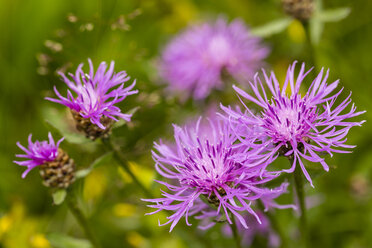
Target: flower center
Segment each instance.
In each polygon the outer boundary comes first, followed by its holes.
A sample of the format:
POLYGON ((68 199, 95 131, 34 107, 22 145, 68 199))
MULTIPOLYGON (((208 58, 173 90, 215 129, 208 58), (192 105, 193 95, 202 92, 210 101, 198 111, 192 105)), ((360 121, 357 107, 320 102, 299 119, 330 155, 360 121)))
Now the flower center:
POLYGON ((266 132, 275 142, 292 142, 294 139, 302 142, 303 138, 309 131, 311 129, 316 117, 316 107, 312 106, 307 106, 305 102, 301 97, 296 95, 290 99, 286 97, 281 96, 280 95, 278 99, 274 99, 265 112, 263 113, 264 125, 266 132))
POLYGON ((50 144, 46 141, 42 141, 40 142, 36 141, 35 144, 35 148, 34 146, 33 153, 35 154, 35 158, 33 159, 40 161, 40 163, 49 162, 47 161, 52 161, 56 158, 58 154, 57 149, 54 145, 50 144))
MULTIPOLYGON (((209 203, 214 205, 214 206, 218 207, 220 203, 220 201, 217 196, 213 191, 209 196, 206 196, 204 195, 209 203)), ((220 187, 221 188, 217 188, 217 191, 219 195, 223 197, 224 196, 226 195, 226 190, 220 187)), ((227 182, 226 185, 231 188, 235 187, 234 186, 234 183, 232 182, 227 182)))
POLYGON ((217 35, 213 37, 209 43, 207 50, 208 57, 208 62, 220 66, 226 66, 231 58, 231 48, 229 43, 226 39, 226 38, 221 35, 217 35))
POLYGON ((84 84, 84 88, 81 92, 81 101, 83 105, 85 108, 83 111, 87 114, 97 111, 99 108, 100 110, 100 96, 94 86, 93 83, 92 84, 90 80, 89 84, 85 85, 84 84))
POLYGON ((200 146, 193 150, 185 149, 185 153, 189 155, 183 163, 183 172, 184 177, 179 181, 193 187, 203 188, 211 190, 213 188, 218 188, 227 183, 231 178, 231 173, 234 168, 233 161, 230 160, 229 157, 231 153, 231 149, 222 148, 222 142, 217 145, 209 145, 208 141, 204 146, 200 146))

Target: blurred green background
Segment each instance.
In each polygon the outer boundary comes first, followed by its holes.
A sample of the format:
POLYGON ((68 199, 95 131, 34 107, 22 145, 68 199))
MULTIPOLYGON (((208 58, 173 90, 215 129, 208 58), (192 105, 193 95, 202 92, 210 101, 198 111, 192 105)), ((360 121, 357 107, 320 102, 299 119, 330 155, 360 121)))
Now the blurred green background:
MULTIPOLYGON (((46 96, 52 96, 51 86, 55 85, 64 92, 65 86, 56 74, 56 70, 74 71, 78 64, 90 57, 96 66, 103 60, 116 62, 116 71, 125 70, 137 83, 140 94, 129 98, 120 105, 125 112, 136 106, 141 107, 134 115, 132 123, 114 130, 114 134, 131 163, 132 168, 141 178, 145 185, 159 191, 152 181, 155 176, 150 151, 154 140, 172 135, 171 123, 181 123, 187 117, 200 113, 199 105, 191 102, 181 103, 176 99, 164 96, 154 65, 163 47, 172 36, 191 23, 224 15, 230 20, 240 18, 253 28, 284 17, 278 0, 105 0, 52 0, 0 0, 0 234, 0 246, 9 248, 90 247, 84 239, 84 235, 64 205, 54 206, 48 189, 42 186, 37 170, 30 173, 26 179, 21 179, 22 168, 12 163, 15 158, 14 154, 21 152, 15 144, 18 140, 24 145, 30 132, 38 139, 46 139, 48 130, 59 136, 52 125, 69 131, 69 124, 61 124, 60 119, 65 117, 65 109, 42 99, 46 96)), ((338 22, 325 23, 323 31, 314 53, 317 69, 324 66, 331 69, 330 80, 340 79, 346 95, 353 90, 353 99, 360 110, 368 110, 362 118, 368 120, 363 126, 352 129, 348 139, 349 143, 358 145, 352 154, 338 154, 328 160, 333 169, 315 179, 315 188, 307 191, 315 206, 309 210, 310 236, 314 247, 372 247, 372 199, 371 195, 372 161, 371 123, 372 107, 371 101, 372 91, 372 1, 323 0, 323 9, 346 7, 351 9, 350 15, 338 22)), ((98 236, 106 247, 224 247, 233 241, 220 235, 221 226, 217 226, 204 233, 193 227, 187 227, 182 220, 172 233, 168 234, 169 226, 157 228, 157 219, 164 215, 144 216, 148 210, 140 199, 141 193, 122 170, 110 159, 106 159, 103 164, 74 186, 80 194, 80 203, 98 236)), ((310 61, 304 29, 298 21, 293 21, 281 32, 263 39, 273 49, 267 63, 282 77, 293 60, 310 61)), ((79 168, 84 168, 105 152, 99 142, 93 143, 71 134, 71 138, 63 142, 62 146, 75 160, 79 168)), ((281 224, 289 235, 296 233, 296 221, 291 210, 285 210, 276 212, 281 224)), ((259 239, 255 239, 253 247, 264 247, 259 239)), ((290 194, 283 202, 292 200, 290 194)))

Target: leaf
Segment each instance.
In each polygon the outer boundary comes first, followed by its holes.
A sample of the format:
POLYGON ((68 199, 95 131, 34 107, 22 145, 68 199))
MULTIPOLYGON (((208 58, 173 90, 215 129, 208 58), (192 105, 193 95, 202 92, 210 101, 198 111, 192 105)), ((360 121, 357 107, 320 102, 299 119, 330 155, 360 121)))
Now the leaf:
POLYGON ((45 123, 49 129, 51 129, 54 133, 58 133, 58 134, 66 139, 69 143, 76 144, 81 144, 85 143, 90 142, 90 140, 83 136, 79 134, 75 133, 71 133, 61 130, 48 120, 45 120, 45 123))
POLYGON ((318 44, 320 40, 322 32, 323 32, 324 27, 324 23, 314 18, 310 22, 310 38, 312 43, 314 44, 318 44))
MULTIPOLYGON (((127 122, 123 119, 118 120, 120 121, 115 122, 113 126, 111 127, 114 129, 118 128, 126 124, 127 122)), ((132 114, 132 115, 137 112, 140 107, 138 106, 132 109, 125 113, 128 114, 132 114)))
POLYGON ((66 190, 65 189, 61 189, 52 194, 54 204, 56 205, 60 205, 64 201, 67 194, 66 190))
POLYGON ((315 4, 314 2, 315 7, 314 12, 314 17, 310 19, 310 37, 311 43, 316 45, 317 44, 319 43, 324 27, 324 23, 319 18, 315 18, 322 12, 322 1, 320 0, 316 0, 315 4))
POLYGON ((86 177, 93 169, 103 164, 109 160, 110 159, 111 159, 113 152, 111 151, 104 154, 95 160, 93 162, 89 167, 90 168, 87 168, 77 171, 75 175, 77 179, 86 177))
POLYGON ((341 8, 333 9, 329 10, 325 10, 317 14, 314 18, 316 18, 323 22, 337 22, 341 20, 346 18, 351 12, 351 9, 347 7, 345 7, 341 8))
POLYGON ((322 2, 321 0, 317 0, 315 3, 316 8, 315 9, 313 18, 311 18, 310 23, 310 38, 312 43, 314 44, 318 44, 321 38, 321 35, 323 31, 325 22, 336 22, 341 20, 345 18, 350 14, 351 10, 350 8, 346 7, 328 10, 323 10, 322 2))
POLYGON ((256 35, 262 37, 267 37, 281 32, 285 30, 289 25, 292 21, 292 18, 288 17, 280 19, 268 23, 258 27, 253 28, 251 31, 253 35, 256 35))
POLYGON ((93 247, 89 241, 84 239, 79 239, 68 236, 63 234, 57 233, 51 233, 47 235, 47 238, 51 244, 53 248, 93 248, 93 247))
POLYGON ((64 137, 65 137, 66 141, 73 144, 76 144, 91 143, 91 141, 81 134, 73 131, 69 125, 68 124, 67 114, 59 112, 58 110, 50 107, 46 107, 42 109, 42 115, 44 116, 46 125, 52 131, 59 134, 64 137))
POLYGON ((76 179, 78 179, 86 177, 92 170, 91 168, 85 168, 87 169, 83 169, 76 171, 75 175, 76 179))

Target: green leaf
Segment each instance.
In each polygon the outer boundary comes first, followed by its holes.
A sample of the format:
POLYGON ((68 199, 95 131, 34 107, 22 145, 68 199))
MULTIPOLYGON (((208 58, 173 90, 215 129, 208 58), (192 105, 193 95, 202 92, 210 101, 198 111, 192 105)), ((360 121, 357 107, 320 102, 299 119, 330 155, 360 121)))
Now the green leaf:
POLYGON ((341 8, 333 9, 329 10, 325 10, 317 14, 316 14, 314 18, 316 18, 323 22, 337 22, 345 18, 351 13, 351 9, 347 7, 345 7, 341 8))
POLYGON ((320 40, 322 32, 323 32, 324 27, 324 23, 316 19, 314 19, 310 21, 310 38, 312 43, 314 44, 318 44, 320 40))
POLYGON ((83 135, 77 132, 74 132, 68 124, 67 115, 64 113, 59 112, 58 110, 53 108, 47 107, 46 107, 42 109, 42 113, 45 119, 45 122, 47 126, 52 132, 57 133, 65 138, 66 141, 73 144, 80 144, 92 142, 83 135))
POLYGON ((77 171, 75 175, 77 179, 86 177, 93 169, 105 163, 111 159, 113 152, 107 152, 95 160, 93 162, 90 166, 90 167, 77 171))
POLYGON ((66 190, 65 189, 61 189, 52 194, 54 204, 56 205, 60 205, 64 201, 67 194, 66 190))
POLYGON ((319 18, 315 18, 322 12, 323 5, 321 0, 316 0, 315 4, 314 2, 315 8, 314 13, 314 17, 310 19, 310 37, 311 43, 317 45, 319 42, 321 38, 321 35, 323 31, 324 27, 324 23, 319 18))
POLYGON ((63 234, 57 233, 51 233, 47 235, 47 238, 51 244, 53 248, 93 248, 93 247, 89 241, 84 239, 79 239, 68 236, 63 234))
POLYGON ((57 133, 61 136, 65 137, 65 140, 73 144, 81 144, 86 143, 91 141, 85 137, 84 136, 77 133, 65 132, 67 131, 62 130, 57 127, 51 122, 47 120, 45 120, 45 123, 48 128, 51 129, 52 132, 57 133))
POLYGON ((262 37, 267 37, 281 32, 285 30, 289 25, 292 21, 292 18, 288 17, 280 19, 268 23, 263 25, 263 26, 256 27, 251 30, 252 34, 262 37))
MULTIPOLYGON (((114 129, 118 128, 126 124, 127 122, 123 119, 118 120, 120 121, 115 122, 113 126, 111 127, 114 129)), ((138 106, 132 109, 125 113, 128 114, 132 114, 132 115, 137 112, 140 107, 138 106)))
POLYGON ((91 168, 85 168, 87 169, 83 169, 76 171, 75 175, 76 179, 78 179, 86 177, 92 170, 91 168))
POLYGON ((336 22, 341 20, 345 18, 350 14, 351 10, 350 8, 346 7, 328 10, 323 10, 323 5, 321 0, 316 0, 315 5, 314 15, 312 19, 311 17, 310 24, 310 38, 312 43, 314 44, 318 44, 321 38, 322 33, 324 28, 324 23, 329 22, 336 22))

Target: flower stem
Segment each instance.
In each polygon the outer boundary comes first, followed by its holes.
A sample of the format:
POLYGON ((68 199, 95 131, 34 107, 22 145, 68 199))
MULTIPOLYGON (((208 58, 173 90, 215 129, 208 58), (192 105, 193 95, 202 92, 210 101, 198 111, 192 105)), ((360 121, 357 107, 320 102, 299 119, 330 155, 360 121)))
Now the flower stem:
MULTIPOLYGON (((296 165, 296 168, 294 172, 294 177, 295 189, 300 208, 300 220, 299 227, 301 234, 301 242, 303 246, 303 247, 307 247, 307 228, 306 207, 305 200, 304 185, 303 174, 300 167, 296 165)), ((292 164, 294 162, 290 160, 292 164)))
POLYGON ((314 67, 311 73, 313 74, 314 78, 316 77, 317 73, 317 69, 316 52, 315 48, 311 39, 311 36, 310 25, 309 21, 302 21, 302 24, 305 31, 306 37, 306 53, 309 60, 309 63, 314 67))
POLYGON ((87 220, 80 208, 79 208, 75 197, 72 192, 71 195, 67 197, 67 205, 69 209, 81 227, 83 229, 86 236, 90 241, 94 248, 99 248, 101 247, 96 237, 92 232, 89 225, 87 220))
POLYGON ((241 248, 242 247, 241 245, 241 241, 238 231, 236 222, 234 216, 231 217, 232 224, 230 225, 233 235, 236 245, 237 248, 241 248))
POLYGON ((102 139, 103 143, 111 150, 114 152, 114 157, 119 164, 129 175, 132 179, 143 192, 147 198, 153 198, 153 196, 149 190, 142 184, 131 170, 125 157, 118 146, 112 142, 110 138, 105 138, 107 139, 102 139))

